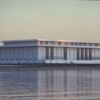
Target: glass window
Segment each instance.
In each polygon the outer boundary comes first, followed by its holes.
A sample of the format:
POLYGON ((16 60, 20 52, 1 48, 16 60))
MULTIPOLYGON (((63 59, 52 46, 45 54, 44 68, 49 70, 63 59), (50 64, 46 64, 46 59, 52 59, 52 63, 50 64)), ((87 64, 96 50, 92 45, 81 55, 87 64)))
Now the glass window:
POLYGON ((86 43, 83 43, 83 46, 86 46, 86 43))
POLYGON ((48 44, 48 41, 45 41, 45 44, 48 44))
POLYGON ((61 42, 58 42, 58 45, 61 45, 61 42))
POLYGON ((71 45, 74 45, 74 42, 71 42, 71 45))
POLYGON ((65 45, 68 45, 68 42, 64 42, 65 45))
POLYGON ((96 44, 95 42, 95 46, 98 46, 97 42, 96 44))
POLYGON ((78 45, 78 43, 75 43, 75 45, 78 45))
POLYGON ((40 44, 43 44, 43 41, 40 41, 40 44))

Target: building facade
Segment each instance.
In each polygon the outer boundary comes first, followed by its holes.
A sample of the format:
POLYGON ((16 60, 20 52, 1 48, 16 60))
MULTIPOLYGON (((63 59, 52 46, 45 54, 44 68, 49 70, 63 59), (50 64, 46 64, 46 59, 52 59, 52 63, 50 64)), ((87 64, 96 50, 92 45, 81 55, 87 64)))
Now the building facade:
POLYGON ((33 40, 15 40, 1 41, 0 44, 0 64, 26 64, 43 63, 58 63, 79 64, 100 64, 100 43, 91 43, 79 42, 75 42, 57 41, 51 41, 45 40, 35 39, 33 40))

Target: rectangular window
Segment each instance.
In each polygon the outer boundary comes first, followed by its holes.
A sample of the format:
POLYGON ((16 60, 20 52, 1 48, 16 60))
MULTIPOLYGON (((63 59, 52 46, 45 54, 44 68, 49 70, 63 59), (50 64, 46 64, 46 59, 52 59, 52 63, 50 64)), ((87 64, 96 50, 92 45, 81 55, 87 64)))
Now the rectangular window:
POLYGON ((45 41, 46 46, 48 43, 48 41, 45 41))
POLYGON ((85 48, 85 60, 88 60, 88 50, 89 49, 85 48))
POLYGON ((49 57, 49 47, 46 47, 46 58, 48 61, 49 57))
POLYGON ((76 52, 76 60, 79 60, 79 49, 77 47, 76 52))
POLYGON ((77 59, 78 61, 80 57, 79 56, 79 48, 77 48, 77 59))
POLYGON ((81 60, 84 60, 84 51, 82 47, 81 50, 81 60))
POLYGON ((63 51, 63 56, 64 58, 62 59, 67 60, 67 48, 63 48, 64 52, 63 51))
POLYGON ((64 42, 64 45, 68 45, 68 42, 64 42))
POLYGON ((79 44, 75 42, 75 46, 77 46, 79 44))
POLYGON ((61 42, 58 42, 58 45, 61 45, 61 42))
POLYGON ((75 45, 75 43, 73 42, 71 42, 71 45, 75 45))
POLYGON ((89 47, 89 60, 92 60, 92 51, 89 47))
POLYGON ((40 44, 43 44, 43 41, 40 41, 40 44))
POLYGON ((51 54, 50 59, 53 60, 54 50, 53 46, 52 48, 51 46, 51 54))

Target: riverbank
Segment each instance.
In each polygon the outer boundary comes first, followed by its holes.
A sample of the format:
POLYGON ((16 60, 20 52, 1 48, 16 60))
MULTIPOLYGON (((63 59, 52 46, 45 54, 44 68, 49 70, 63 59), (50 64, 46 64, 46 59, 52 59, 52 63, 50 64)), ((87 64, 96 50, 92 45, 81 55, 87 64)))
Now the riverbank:
POLYGON ((21 69, 25 68, 23 69, 29 68, 42 69, 46 69, 50 68, 51 69, 56 69, 54 68, 58 69, 62 68, 75 69, 77 68, 86 69, 90 68, 89 69, 91 68, 96 69, 96 68, 100 68, 100 64, 27 64, 23 65, 0 65, 0 69, 6 69, 11 68, 9 69, 13 68, 17 69, 21 68, 19 69, 23 68, 21 69))

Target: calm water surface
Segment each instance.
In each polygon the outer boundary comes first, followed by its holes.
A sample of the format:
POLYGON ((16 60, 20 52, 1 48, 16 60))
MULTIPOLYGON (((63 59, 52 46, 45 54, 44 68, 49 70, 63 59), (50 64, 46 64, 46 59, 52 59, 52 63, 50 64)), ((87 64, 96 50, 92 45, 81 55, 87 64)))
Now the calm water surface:
POLYGON ((87 68, 89 69, 83 68, 70 69, 64 68, 46 68, 41 69, 28 68, 24 69, 9 69, 5 70, 5 69, 0 70, 0 100, 100 100, 100 70, 98 67, 97 69, 93 68, 87 68))

